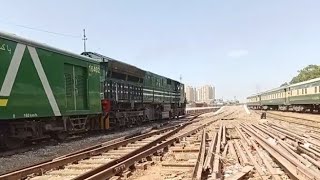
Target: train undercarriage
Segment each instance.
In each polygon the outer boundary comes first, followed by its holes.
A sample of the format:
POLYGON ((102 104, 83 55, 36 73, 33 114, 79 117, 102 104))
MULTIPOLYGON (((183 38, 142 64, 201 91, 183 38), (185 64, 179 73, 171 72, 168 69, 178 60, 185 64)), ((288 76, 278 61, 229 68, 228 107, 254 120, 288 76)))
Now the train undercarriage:
POLYGON ((38 140, 48 138, 52 138, 60 141, 65 139, 71 134, 81 133, 86 132, 90 130, 97 130, 101 128, 100 121, 101 115, 76 115, 78 116, 58 117, 39 118, 29 119, 31 118, 25 119, 15 120, 14 122, 2 121, 0 123, 0 147, 4 147, 10 149, 18 147, 22 145, 26 142, 38 140))
POLYGON ((162 119, 170 119, 177 118, 185 114, 185 109, 177 107, 173 104, 165 105, 150 104, 145 107, 141 106, 136 106, 137 108, 129 110, 121 110, 118 108, 117 110, 108 112, 103 115, 99 114, 89 115, 82 115, 63 117, 37 118, 31 120, 27 119, 15 120, 14 122, 4 121, 0 121, 0 147, 4 147, 8 149, 13 149, 22 146, 24 143, 47 138, 52 138, 59 141, 66 139, 69 135, 74 134, 92 131, 101 131, 133 126, 142 124, 151 121, 162 119))

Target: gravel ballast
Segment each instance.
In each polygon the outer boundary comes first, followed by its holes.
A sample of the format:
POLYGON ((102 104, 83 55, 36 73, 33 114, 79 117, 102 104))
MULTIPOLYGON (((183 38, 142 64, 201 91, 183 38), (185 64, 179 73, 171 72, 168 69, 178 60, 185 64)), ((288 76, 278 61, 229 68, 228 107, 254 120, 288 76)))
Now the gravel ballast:
POLYGON ((130 136, 136 134, 140 132, 144 132, 148 130, 155 125, 154 123, 139 127, 135 127, 123 130, 124 131, 98 135, 89 137, 85 137, 68 142, 59 143, 55 145, 49 145, 39 148, 35 148, 32 150, 10 156, 6 157, 0 157, 0 174, 8 173, 9 172, 26 167, 59 157, 60 156, 74 152, 85 148, 115 139, 123 137, 130 136))

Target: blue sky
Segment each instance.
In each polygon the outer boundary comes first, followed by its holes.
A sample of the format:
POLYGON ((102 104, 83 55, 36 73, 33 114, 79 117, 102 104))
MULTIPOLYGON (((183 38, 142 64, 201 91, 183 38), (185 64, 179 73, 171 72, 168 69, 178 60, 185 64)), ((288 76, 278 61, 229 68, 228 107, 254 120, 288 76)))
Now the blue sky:
POLYGON ((81 39, 82 29, 86 27, 88 39, 87 49, 118 59, 156 73, 173 78, 178 80, 181 73, 184 84, 196 86, 207 84, 213 84, 216 88, 216 96, 231 99, 235 96, 241 100, 252 93, 256 93, 257 89, 264 90, 276 87, 295 76, 298 70, 309 64, 318 64, 320 57, 320 1, 276 0, 263 1, 239 0, 218 1, 214 0, 163 0, 159 1, 141 0, 130 1, 118 0, 65 1, 61 0, 50 1, 22 0, 10 0, 2 3, 0 22, 0 30, 13 33, 80 54, 84 48, 81 39), (15 25, 21 25, 75 36, 59 36, 23 28, 15 25))

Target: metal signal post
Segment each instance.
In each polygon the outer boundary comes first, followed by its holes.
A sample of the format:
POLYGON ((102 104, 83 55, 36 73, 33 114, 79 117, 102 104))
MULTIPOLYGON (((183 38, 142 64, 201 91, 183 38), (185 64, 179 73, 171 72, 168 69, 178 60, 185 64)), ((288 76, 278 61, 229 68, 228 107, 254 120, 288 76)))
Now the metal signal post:
POLYGON ((83 29, 83 39, 82 39, 84 42, 84 52, 86 52, 86 42, 87 38, 85 33, 85 29, 83 29))

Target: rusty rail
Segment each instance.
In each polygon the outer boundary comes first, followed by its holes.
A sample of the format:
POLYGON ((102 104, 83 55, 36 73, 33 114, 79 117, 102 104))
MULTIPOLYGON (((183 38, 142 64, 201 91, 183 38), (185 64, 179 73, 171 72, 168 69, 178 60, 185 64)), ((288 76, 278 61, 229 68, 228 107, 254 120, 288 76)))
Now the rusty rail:
POLYGON ((221 175, 221 167, 220 158, 221 146, 223 126, 221 123, 219 130, 217 140, 215 151, 214 159, 213 162, 213 166, 212 177, 215 179, 220 177, 221 175))
MULTIPOLYGON (((270 114, 270 117, 280 121, 286 121, 284 122, 292 123, 305 126, 315 128, 320 128, 320 121, 319 121, 308 119, 298 117, 294 117, 285 115, 281 115, 279 114, 273 113, 269 111, 269 112, 266 113, 270 114), (307 124, 304 122, 309 122, 314 124, 307 124), (288 119, 289 117, 291 120, 288 119), (286 117, 287 119, 285 119, 286 117), (281 119, 282 118, 284 119, 281 119)), ((260 113, 253 111, 258 114, 260 113)))
POLYGON ((86 150, 81 150, 76 153, 71 153, 67 155, 56 158, 46 162, 35 165, 15 171, 4 174, 0 176, 0 179, 13 180, 26 178, 28 175, 33 174, 39 174, 54 168, 66 165, 70 163, 76 162, 83 159, 98 155, 106 151, 111 150, 136 141, 155 135, 161 133, 172 130, 182 128, 188 124, 192 123, 191 122, 187 122, 185 123, 166 128, 156 131, 141 135, 120 141, 121 142, 116 142, 109 145, 105 145, 105 142, 100 145, 95 146, 84 149, 86 150))
POLYGON ((213 159, 217 140, 218 135, 217 132, 213 132, 215 133, 212 133, 212 139, 208 149, 204 164, 203 169, 204 167, 204 171, 211 171, 212 173, 213 167, 213 159))
POLYGON ((255 141, 260 145, 274 158, 280 163, 283 168, 287 170, 291 175, 297 179, 315 179, 317 178, 317 174, 315 172, 311 171, 305 166, 300 162, 292 156, 289 155, 288 152, 283 151, 280 149, 275 145, 273 145, 264 138, 259 135, 256 131, 259 129, 255 128, 254 130, 246 126, 242 126, 244 131, 249 135, 254 138, 255 141))
POLYGON ((120 173, 126 169, 134 165, 134 163, 155 153, 159 150, 163 149, 178 141, 184 137, 188 136, 213 123, 217 121, 218 120, 214 120, 212 121, 207 123, 199 126, 178 136, 174 138, 171 138, 162 142, 162 143, 152 146, 153 147, 144 148, 144 150, 139 153, 134 152, 124 158, 120 161, 118 159, 117 163, 110 167, 110 166, 106 164, 101 166, 98 168, 94 169, 87 173, 82 175, 75 178, 75 180, 82 180, 84 179, 89 180, 106 179, 111 178, 111 177, 120 173))
POLYGON ((196 165, 194 169, 193 174, 192 180, 201 180, 203 168, 205 155, 206 145, 206 132, 204 128, 202 135, 202 137, 200 147, 199 154, 198 156, 196 165))

